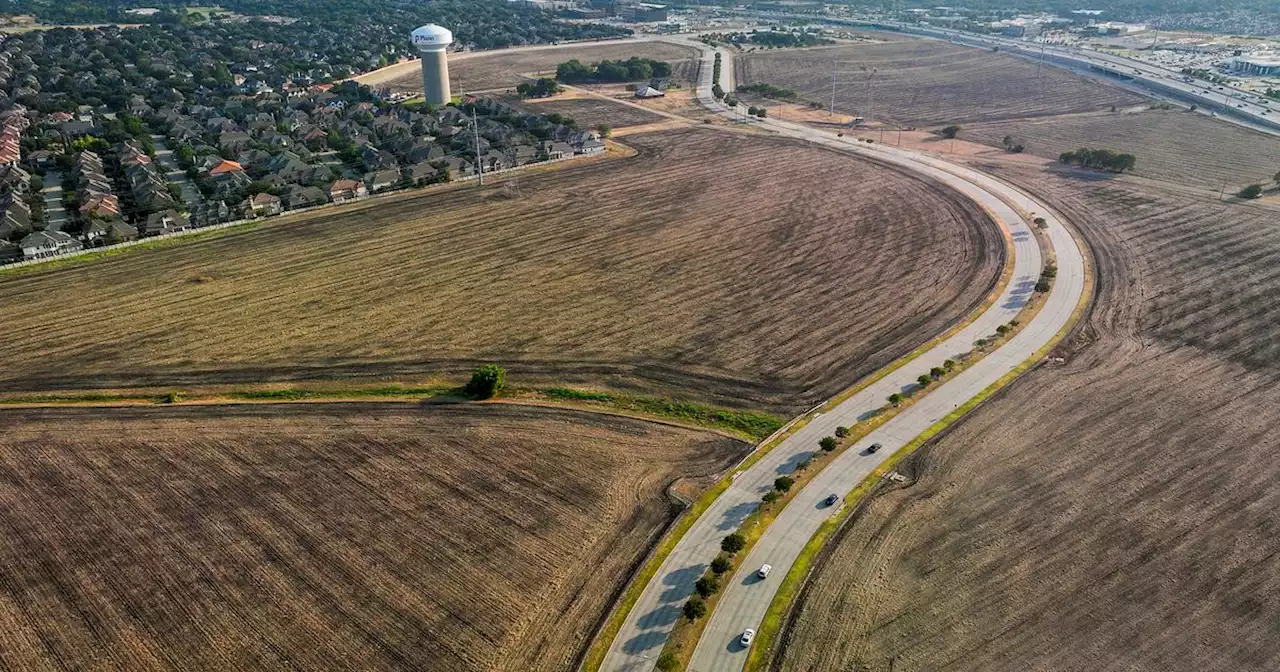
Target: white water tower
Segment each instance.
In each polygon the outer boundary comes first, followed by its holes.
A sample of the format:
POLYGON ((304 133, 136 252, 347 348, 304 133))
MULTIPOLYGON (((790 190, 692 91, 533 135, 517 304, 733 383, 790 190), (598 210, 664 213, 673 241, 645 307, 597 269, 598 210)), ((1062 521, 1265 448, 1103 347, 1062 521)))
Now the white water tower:
POLYGON ((426 102, 435 106, 447 104, 451 99, 451 95, 446 50, 453 38, 450 30, 434 24, 428 24, 414 30, 411 34, 411 41, 420 54, 423 82, 423 91, 426 102))

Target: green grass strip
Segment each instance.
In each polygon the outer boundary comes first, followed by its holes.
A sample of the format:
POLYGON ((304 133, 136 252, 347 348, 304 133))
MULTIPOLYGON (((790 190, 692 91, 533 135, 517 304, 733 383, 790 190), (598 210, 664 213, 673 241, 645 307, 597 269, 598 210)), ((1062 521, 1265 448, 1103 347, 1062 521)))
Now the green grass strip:
POLYGON ((611 393, 560 387, 535 390, 545 397, 551 400, 605 405, 610 408, 670 419, 689 424, 722 429, 755 441, 762 441, 783 426, 783 421, 774 415, 757 411, 729 409, 692 402, 673 400, 668 398, 611 393))

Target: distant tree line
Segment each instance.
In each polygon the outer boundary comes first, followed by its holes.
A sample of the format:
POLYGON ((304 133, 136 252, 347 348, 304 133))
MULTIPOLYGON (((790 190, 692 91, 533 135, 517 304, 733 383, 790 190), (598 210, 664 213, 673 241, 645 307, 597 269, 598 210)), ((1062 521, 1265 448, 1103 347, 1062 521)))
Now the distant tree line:
POLYGON ((561 86, 554 79, 546 78, 540 78, 533 82, 523 82, 517 85, 516 89, 518 94, 524 98, 541 98, 551 96, 563 90, 561 86))
POLYGON ((556 73, 556 80, 567 83, 598 82, 621 82, 639 80, 647 80, 654 77, 669 77, 672 71, 671 65, 666 62, 635 57, 629 59, 613 61, 604 60, 588 66, 575 59, 559 64, 556 73))
POLYGON ((755 84, 744 84, 737 87, 737 92, 748 92, 755 93, 762 96, 779 100, 794 101, 798 99, 798 95, 795 91, 765 83, 757 83, 755 84))
POLYGON ((1105 170, 1118 173, 1133 169, 1136 164, 1136 156, 1126 153, 1120 153, 1107 149, 1097 149, 1081 148, 1081 149, 1061 153, 1059 159, 1060 163, 1078 165, 1082 167, 1105 170))

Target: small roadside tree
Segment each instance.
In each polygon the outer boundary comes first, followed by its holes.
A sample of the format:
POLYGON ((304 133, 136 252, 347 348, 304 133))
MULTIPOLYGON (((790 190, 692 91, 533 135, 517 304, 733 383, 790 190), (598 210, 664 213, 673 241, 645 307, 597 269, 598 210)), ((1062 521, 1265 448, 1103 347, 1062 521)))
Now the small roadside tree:
POLYGON ((1263 186, 1260 184, 1251 184, 1241 189, 1238 194, 1241 198, 1252 199, 1259 198, 1263 192, 1263 186))
POLYGON ((1037 228, 1044 229, 1048 227, 1047 220, 1042 217, 1036 217, 1033 221, 1037 228))
POLYGON ((893 393, 887 397, 888 402, 892 405, 896 407, 902 402, 903 398, 900 393, 893 393))
POLYGON ((953 359, 946 359, 943 364, 943 368, 948 371, 949 371, 955 367, 956 363, 953 359))
POLYGON ((934 378, 934 379, 938 379, 946 375, 946 371, 941 367, 932 367, 930 371, 930 376, 934 378))
POLYGON ((505 369, 495 364, 487 364, 479 367, 474 371, 471 378, 464 388, 464 394, 474 399, 486 399, 491 398, 500 392, 505 385, 505 369))
POLYGON ((948 139, 955 139, 962 128, 958 125, 952 124, 941 129, 941 136, 948 139))
POLYGON ((917 379, 917 383, 921 388, 926 387, 934 380, 927 374, 921 374, 917 379))
POLYGON ((1050 282, 1046 279, 1041 278, 1036 284, 1034 288, 1035 292, 1042 293, 1047 293, 1051 288, 1050 282))
POLYGON ((794 484, 794 479, 788 476, 782 476, 775 479, 774 484, 774 489, 780 492, 785 493, 789 491, 794 484))
POLYGON ((823 451, 830 452, 836 449, 838 445, 837 438, 830 436, 828 436, 821 439, 819 443, 820 447, 823 451))
POLYGON ((727 536, 722 540, 721 547, 722 551, 731 555, 741 550, 745 547, 746 541, 744 537, 738 533, 734 533, 727 536))
POLYGON ((704 600, 699 597, 691 597, 685 604, 683 608, 683 614, 688 620, 693 621, 704 616, 707 612, 707 608, 704 600))
POLYGON ((695 583, 695 589, 700 596, 705 599, 718 592, 719 588, 718 580, 713 576, 703 576, 695 583))
POLYGON ((763 494, 762 500, 764 503, 769 504, 776 502, 780 496, 776 490, 771 490, 764 495, 763 494))
POLYGON ((835 430, 835 435, 840 438, 844 438, 850 435, 850 431, 849 427, 844 426, 838 426, 835 430))
POLYGON ((675 672, 679 667, 679 661, 673 652, 668 651, 662 653, 659 657, 656 664, 656 668, 662 672, 675 672))
POLYGON ((728 558, 723 556, 718 556, 711 562, 710 567, 712 572, 718 575, 724 574, 732 568, 732 564, 728 558))

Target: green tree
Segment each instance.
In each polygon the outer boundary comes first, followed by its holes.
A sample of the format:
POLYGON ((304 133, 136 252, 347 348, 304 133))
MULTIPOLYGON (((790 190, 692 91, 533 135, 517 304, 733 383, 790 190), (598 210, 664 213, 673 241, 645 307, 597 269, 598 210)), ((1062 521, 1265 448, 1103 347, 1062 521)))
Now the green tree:
POLYGON ((1044 229, 1048 227, 1047 220, 1042 217, 1036 217, 1033 221, 1037 228, 1044 229))
POLYGON ((655 667, 662 672, 674 672, 679 669, 679 661, 673 652, 667 651, 661 654, 658 659, 655 667))
POLYGON ((946 375, 946 371, 941 367, 933 367, 930 371, 930 376, 936 379, 940 378, 946 375))
POLYGON ((699 597, 691 597, 685 604, 683 608, 683 614, 688 620, 693 621, 704 616, 707 612, 707 608, 704 600, 699 597))
POLYGON ((732 533, 723 539, 721 545, 722 551, 731 555, 743 549, 746 544, 745 538, 740 533, 732 533))
POLYGON ((951 139, 956 138, 961 128, 959 125, 953 125, 949 125, 941 129, 941 134, 944 138, 951 139))
POLYGON ((787 493, 794 484, 794 479, 788 476, 780 476, 774 480, 774 489, 780 492, 787 493))
POLYGON ((838 445, 837 438, 830 436, 822 438, 819 443, 820 447, 823 451, 829 452, 835 450, 838 445))
POLYGON ((835 435, 838 437, 843 438, 847 437, 850 433, 850 429, 845 426, 838 426, 835 431, 835 435))
POLYGON ((722 575, 732 568, 732 563, 726 556, 717 556, 711 563, 710 567, 712 572, 718 575, 722 575))
POLYGON ((1047 293, 1051 288, 1050 282, 1046 279, 1041 279, 1035 284, 1034 290, 1039 293, 1047 293))
POLYGON ((471 378, 464 388, 464 394, 474 399, 487 399, 493 397, 502 390, 505 385, 506 372, 503 368, 495 364, 487 364, 479 367, 474 371, 471 378))
POLYGON ((903 398, 900 393, 893 393, 887 397, 887 401, 892 405, 896 407, 902 402, 903 398))
POLYGON ((946 359, 943 364, 943 368, 948 371, 949 371, 955 367, 956 363, 953 359, 946 359))
POLYGON ((927 374, 922 374, 917 378, 917 382, 920 387, 927 387, 934 380, 927 374))
POLYGON ((1251 184, 1241 189, 1238 194, 1241 198, 1252 199, 1259 198, 1263 192, 1263 185, 1259 184, 1251 184))
POLYGON ((596 126, 596 129, 602 138, 609 138, 611 135, 612 129, 609 124, 601 123, 596 126))
POLYGON ((776 502, 779 498, 779 493, 775 490, 771 490, 764 495, 763 494, 762 501, 765 503, 771 503, 776 502))
POLYGON ((718 592, 719 588, 718 580, 713 576, 703 576, 695 583, 695 589, 699 595, 705 599, 718 592))

